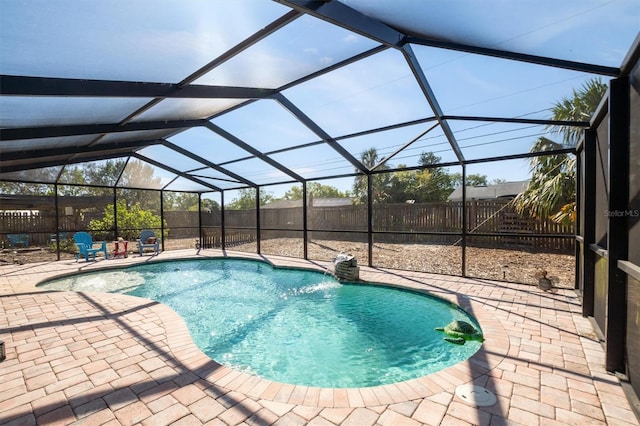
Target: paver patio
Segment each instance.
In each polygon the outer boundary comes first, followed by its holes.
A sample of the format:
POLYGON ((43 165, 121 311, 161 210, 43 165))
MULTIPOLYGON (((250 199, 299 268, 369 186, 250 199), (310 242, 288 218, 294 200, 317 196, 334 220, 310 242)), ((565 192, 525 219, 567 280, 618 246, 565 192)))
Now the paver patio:
MULTIPOLYGON (((0 363, 0 424, 29 424, 256 425, 421 425, 514 424, 539 425, 639 425, 616 376, 605 372, 603 350, 588 319, 581 316, 580 302, 574 291, 563 289, 551 294, 527 285, 361 267, 361 279, 424 290, 460 304, 477 318, 487 339, 480 351, 467 361, 425 377, 391 385, 354 389, 329 389, 290 385, 268 381, 223 367, 205 356, 193 343, 182 319, 168 307, 152 301, 118 294, 55 292, 34 287, 38 282, 56 275, 152 261, 150 257, 88 262, 65 261, 0 267, 0 340, 5 341, 7 358, 0 363), (484 387, 497 395, 497 403, 488 407, 473 407, 454 394, 457 386, 469 383, 484 387)), ((330 263, 232 253, 238 256, 267 259, 275 265, 316 268, 331 267, 330 263)), ((157 259, 223 256, 220 250, 205 250, 195 255, 193 250, 162 252, 157 259)))

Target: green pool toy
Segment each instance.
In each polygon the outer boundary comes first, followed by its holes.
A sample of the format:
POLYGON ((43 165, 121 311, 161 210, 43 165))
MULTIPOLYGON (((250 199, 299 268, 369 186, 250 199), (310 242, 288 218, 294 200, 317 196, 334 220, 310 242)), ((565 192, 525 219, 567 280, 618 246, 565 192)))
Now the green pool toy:
POLYGON ((468 340, 484 341, 483 335, 468 322, 456 320, 448 324, 444 327, 437 327, 435 330, 444 332, 447 336, 444 340, 451 343, 462 345, 468 340))

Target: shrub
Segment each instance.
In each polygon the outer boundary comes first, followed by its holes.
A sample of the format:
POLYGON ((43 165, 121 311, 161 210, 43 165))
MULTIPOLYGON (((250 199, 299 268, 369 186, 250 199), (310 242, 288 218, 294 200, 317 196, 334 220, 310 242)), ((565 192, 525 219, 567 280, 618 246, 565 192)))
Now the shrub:
MULTIPOLYGON (((127 206, 126 200, 118 200, 116 204, 117 212, 118 237, 122 237, 126 240, 134 240, 139 237, 141 229, 157 229, 161 228, 161 217, 155 214, 150 210, 143 210, 138 202, 131 206, 127 206)), ((95 239, 107 239, 114 227, 114 205, 106 205, 102 219, 96 220, 91 220, 88 226, 88 230, 92 232, 95 239)), ((166 221, 165 222, 165 235, 167 234, 166 221)))

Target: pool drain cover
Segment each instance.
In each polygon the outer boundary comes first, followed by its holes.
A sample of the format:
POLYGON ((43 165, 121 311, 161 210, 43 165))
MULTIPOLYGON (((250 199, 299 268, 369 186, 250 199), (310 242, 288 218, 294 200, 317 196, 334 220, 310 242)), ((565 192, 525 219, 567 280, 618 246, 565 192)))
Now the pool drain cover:
POLYGON ((455 392, 458 397, 469 404, 476 406, 489 406, 494 405, 497 401, 496 396, 485 388, 479 386, 471 385, 462 385, 457 387, 455 392))

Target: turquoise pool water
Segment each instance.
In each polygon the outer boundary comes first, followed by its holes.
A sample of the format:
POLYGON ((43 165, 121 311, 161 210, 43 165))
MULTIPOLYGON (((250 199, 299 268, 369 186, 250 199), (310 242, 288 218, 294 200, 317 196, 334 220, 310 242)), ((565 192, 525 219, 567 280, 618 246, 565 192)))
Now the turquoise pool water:
POLYGON ((377 285, 341 284, 329 275, 313 271, 273 268, 264 262, 230 259, 159 262, 116 270, 79 275, 45 283, 43 287, 60 290, 117 292, 152 299, 170 306, 184 319, 196 344, 211 358, 230 367, 271 380, 293 384, 324 387, 367 387, 398 382, 430 374, 467 359, 479 349, 481 343, 472 341, 460 346, 444 342, 443 334, 433 329, 458 319, 474 322, 465 312, 446 302, 423 294, 377 285))

